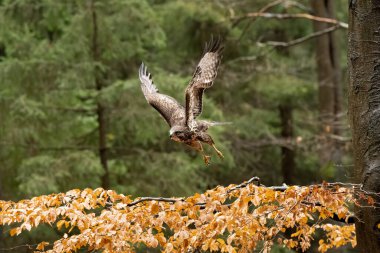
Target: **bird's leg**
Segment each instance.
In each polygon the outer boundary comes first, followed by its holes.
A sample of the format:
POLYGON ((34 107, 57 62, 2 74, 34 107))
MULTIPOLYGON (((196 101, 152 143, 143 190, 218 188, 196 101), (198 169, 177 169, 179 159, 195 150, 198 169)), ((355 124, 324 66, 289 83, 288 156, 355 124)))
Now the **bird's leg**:
POLYGON ((210 163, 211 157, 210 155, 206 155, 204 152, 203 146, 202 145, 200 141, 196 141, 199 143, 200 147, 200 151, 203 157, 204 163, 207 165, 211 164, 210 163))
POLYGON ((208 144, 208 145, 212 146, 215 151, 220 158, 223 159, 224 157, 224 156, 221 151, 219 151, 216 147, 212 138, 211 137, 211 136, 204 132, 200 132, 197 136, 198 140, 208 144))
POLYGON ((188 143, 187 144, 194 149, 199 152, 200 152, 203 158, 205 164, 208 165, 210 164, 211 156, 205 154, 203 147, 200 141, 199 141, 193 140, 195 141, 192 141, 188 143))
POLYGON ((218 156, 222 159, 224 159, 224 156, 221 151, 219 151, 216 147, 214 143, 212 144, 211 145, 216 152, 218 156))

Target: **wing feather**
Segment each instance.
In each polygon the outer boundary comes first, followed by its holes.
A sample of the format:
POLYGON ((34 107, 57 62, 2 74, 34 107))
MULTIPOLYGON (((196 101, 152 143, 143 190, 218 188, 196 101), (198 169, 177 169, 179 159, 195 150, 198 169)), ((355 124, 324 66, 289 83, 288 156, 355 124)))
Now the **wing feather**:
POLYGON ((169 125, 170 127, 174 125, 180 124, 180 121, 184 120, 185 116, 185 108, 180 104, 173 98, 169 96, 159 93, 158 89, 154 84, 152 79, 152 75, 147 71, 147 67, 142 63, 139 70, 139 76, 141 83, 141 88, 146 99, 148 103, 160 113, 169 125))
POLYGON ((215 40, 212 37, 209 43, 207 43, 204 51, 203 56, 198 64, 191 80, 187 87, 186 92, 186 123, 190 128, 194 122, 196 117, 200 115, 202 111, 202 98, 204 90, 212 86, 215 79, 217 75, 218 68, 220 64, 222 56, 223 47, 220 37, 215 40))

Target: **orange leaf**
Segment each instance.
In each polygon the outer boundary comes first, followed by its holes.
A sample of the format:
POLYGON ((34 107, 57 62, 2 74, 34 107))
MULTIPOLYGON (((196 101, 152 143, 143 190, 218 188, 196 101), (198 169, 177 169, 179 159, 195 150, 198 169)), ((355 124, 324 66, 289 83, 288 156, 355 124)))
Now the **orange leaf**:
POLYGON ((20 228, 14 228, 10 230, 10 235, 13 236, 17 234, 17 236, 20 232, 20 228))
POLYGON ((292 234, 291 233, 291 237, 295 237, 299 236, 302 232, 302 230, 298 230, 298 231, 292 234))
POLYGON ((223 239, 219 238, 217 240, 221 245, 225 245, 225 241, 223 239))
POLYGON ((36 248, 38 250, 39 250, 43 251, 45 247, 45 246, 49 245, 49 242, 42 242, 38 244, 36 248))
POLYGON ((160 209, 158 203, 154 202, 151 206, 151 214, 155 215, 156 214, 158 213, 160 209))
POLYGON ((65 225, 65 220, 61 220, 57 222, 57 227, 59 231, 63 225, 64 223, 65 225))

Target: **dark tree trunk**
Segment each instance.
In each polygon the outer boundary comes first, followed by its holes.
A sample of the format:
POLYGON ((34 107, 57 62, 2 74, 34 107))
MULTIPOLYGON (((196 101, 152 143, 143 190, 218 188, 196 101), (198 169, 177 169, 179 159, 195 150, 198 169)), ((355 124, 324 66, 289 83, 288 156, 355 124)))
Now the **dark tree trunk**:
MULTIPOLYGON (((339 162, 341 159, 341 153, 339 143, 328 137, 332 134, 339 135, 340 119, 342 108, 342 90, 340 68, 337 45, 337 41, 334 33, 330 32, 316 38, 316 50, 317 70, 319 86, 318 90, 319 106, 321 126, 321 145, 319 154, 320 158, 320 162, 322 166, 332 162, 339 162)), ((311 0, 311 4, 314 14, 313 15, 335 19, 334 0, 311 0)), ((324 30, 333 25, 314 21, 314 28, 315 32, 324 30)))
POLYGON ((0 177, 0 199, 4 199, 3 193, 3 189, 2 184, 3 177, 0 177))
MULTIPOLYGON (((102 177, 102 186, 104 189, 108 189, 110 185, 109 179, 108 160, 108 152, 106 140, 107 123, 106 118, 104 105, 98 99, 97 106, 97 110, 98 132, 98 146, 100 161, 104 171, 104 175, 102 177)), ((95 87, 99 94, 100 94, 104 86, 102 78, 101 71, 97 63, 99 63, 100 59, 100 55, 98 41, 98 32, 97 17, 94 2, 96 0, 92 0, 91 3, 92 25, 93 30, 92 33, 92 52, 93 60, 95 65, 94 69, 94 73, 95 87)))
MULTIPOLYGON (((281 158, 281 165, 283 177, 284 182, 288 184, 294 184, 294 173, 296 164, 295 161, 295 151, 288 147, 282 147, 281 150, 282 157, 281 158)), ((293 140, 293 128, 292 111, 292 107, 289 105, 280 105, 279 110, 281 122, 281 135, 282 139, 287 140, 293 140)))
MULTIPOLYGON (((5 172, 4 174, 1 170, 4 168, 1 168, 0 171, 1 174, 0 179, 0 199, 3 199, 4 198, 3 193, 3 184, 2 184, 4 176, 5 172)), ((4 46, 1 42, 0 44, 0 63, 2 60, 2 58, 6 56, 5 45, 4 46)), ((1 237, 1 229, 0 231, 0 239, 1 237)), ((2 125, 1 127, 3 127, 2 125)))
MULTIPOLYGON (((363 189, 367 191, 376 192, 380 192, 380 1, 376 0, 363 0, 357 1, 351 0, 349 10, 348 56, 349 72, 349 111, 352 131, 354 156, 355 165, 354 170, 356 182, 363 184, 363 189)), ((378 227, 380 220, 380 209, 370 208, 356 208, 356 215, 358 219, 356 222, 356 233, 359 251, 368 253, 380 251, 380 231, 378 227)), ((380 198, 377 196, 376 202, 380 203, 380 198)))

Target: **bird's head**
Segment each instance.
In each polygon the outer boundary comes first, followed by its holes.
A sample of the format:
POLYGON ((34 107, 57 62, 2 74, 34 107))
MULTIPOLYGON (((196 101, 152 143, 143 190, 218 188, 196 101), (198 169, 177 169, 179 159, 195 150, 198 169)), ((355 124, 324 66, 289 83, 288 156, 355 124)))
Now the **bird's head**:
POLYGON ((191 134, 188 128, 183 126, 174 126, 170 129, 169 134, 171 139, 175 141, 180 142, 185 141, 191 138, 191 134))

